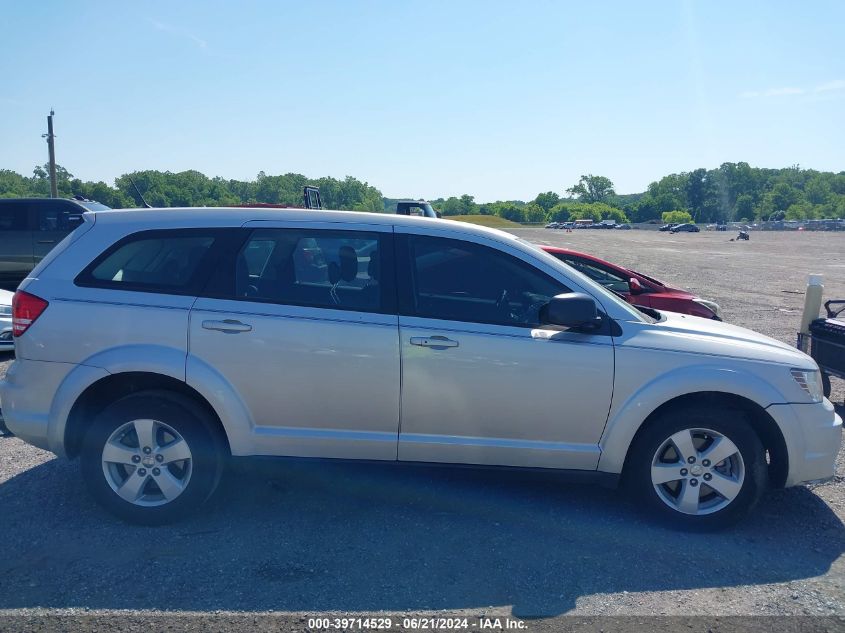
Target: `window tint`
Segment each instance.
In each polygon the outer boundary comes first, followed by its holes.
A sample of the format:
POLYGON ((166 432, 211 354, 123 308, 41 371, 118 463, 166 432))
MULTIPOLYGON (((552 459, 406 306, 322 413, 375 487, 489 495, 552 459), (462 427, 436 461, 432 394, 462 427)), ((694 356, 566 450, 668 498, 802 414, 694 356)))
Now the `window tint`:
POLYGON ((295 305, 378 312, 382 310, 380 237, 377 233, 341 231, 286 229, 263 229, 254 231, 239 254, 236 262, 235 293, 237 298, 295 305))
POLYGON ((620 276, 608 269, 595 263, 578 258, 562 257, 563 261, 596 282, 609 289, 617 292, 626 293, 630 292, 629 280, 620 276))
POLYGON ((172 290, 186 288, 190 283, 202 260, 214 242, 214 237, 209 235, 185 234, 181 235, 174 231, 137 234, 114 247, 96 260, 80 277, 84 285, 105 285, 113 287, 172 290))
POLYGON ((409 248, 411 279, 411 291, 409 312, 417 316, 440 319, 519 326, 535 326, 539 324, 539 310, 555 295, 570 291, 564 285, 516 258, 492 248, 457 240, 419 236, 409 236, 409 248))
POLYGON ((70 231, 77 227, 82 220, 83 209, 77 209, 64 205, 60 207, 42 207, 38 209, 38 229, 41 231, 70 231))
POLYGON ((24 203, 6 203, 0 205, 0 231, 19 230, 25 230, 28 228, 27 215, 27 205, 24 203))

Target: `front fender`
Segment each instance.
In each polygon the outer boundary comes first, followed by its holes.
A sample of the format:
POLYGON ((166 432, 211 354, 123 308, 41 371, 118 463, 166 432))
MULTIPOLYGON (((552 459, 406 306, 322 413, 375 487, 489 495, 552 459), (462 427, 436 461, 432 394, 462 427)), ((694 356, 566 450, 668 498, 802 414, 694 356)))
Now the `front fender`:
POLYGON ((719 392, 743 397, 765 408, 774 403, 783 402, 783 396, 771 385, 754 374, 742 369, 727 369, 722 366, 706 365, 702 364, 671 370, 656 377, 628 395, 615 391, 608 421, 600 441, 601 455, 598 467, 599 472, 621 473, 629 447, 636 433, 648 417, 663 404, 680 396, 706 392, 719 392))

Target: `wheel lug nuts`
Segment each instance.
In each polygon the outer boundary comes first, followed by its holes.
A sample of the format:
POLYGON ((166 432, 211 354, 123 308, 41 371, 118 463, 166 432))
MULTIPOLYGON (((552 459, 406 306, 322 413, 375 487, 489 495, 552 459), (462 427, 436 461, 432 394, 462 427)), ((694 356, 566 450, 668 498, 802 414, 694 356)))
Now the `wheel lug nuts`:
POLYGON ((141 458, 137 455, 135 455, 131 457, 133 463, 139 463, 141 458))
POLYGON ((698 480, 696 479, 691 479, 689 483, 690 483, 690 485, 694 487, 698 485, 698 480))
POLYGON ((689 464, 695 463, 696 459, 696 458, 692 456, 687 459, 687 460, 689 464))
POLYGON ((704 474, 703 478, 705 481, 709 481, 712 479, 712 475, 709 473, 705 473, 707 474, 704 474))
POLYGON ((138 471, 139 476, 146 476, 147 472, 145 468, 139 468, 138 471))
POLYGON ((159 454, 154 458, 159 462, 162 462, 164 458, 163 459, 163 455, 159 454))
POLYGON ((688 470, 686 468, 682 468, 680 471, 681 476, 685 476, 688 474, 688 470))
POLYGON ((710 460, 706 459, 702 461, 702 465, 705 467, 709 467, 711 463, 710 460))
POLYGON ((144 446, 143 451, 146 454, 150 454, 151 452, 151 448, 149 447, 145 447, 144 446))
POLYGON ((154 468, 152 472, 154 476, 159 476, 160 474, 160 469, 158 468, 154 468))

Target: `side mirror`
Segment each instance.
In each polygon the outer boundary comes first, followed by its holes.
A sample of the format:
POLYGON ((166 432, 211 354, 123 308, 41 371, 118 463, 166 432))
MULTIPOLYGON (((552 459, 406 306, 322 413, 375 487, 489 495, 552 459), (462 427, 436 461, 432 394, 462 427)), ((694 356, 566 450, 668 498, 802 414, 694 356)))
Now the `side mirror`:
POLYGON ((563 326, 569 328, 574 328, 586 326, 595 327, 599 325, 600 319, 597 313, 596 305, 593 298, 583 293, 572 292, 558 295, 552 298, 540 311, 540 323, 563 326))
POLYGON ((629 291, 631 295, 637 295, 642 294, 643 288, 639 281, 635 278, 629 278, 629 291))
POLYGON ((442 218, 442 213, 440 211, 436 211, 436 217, 438 218, 442 218))

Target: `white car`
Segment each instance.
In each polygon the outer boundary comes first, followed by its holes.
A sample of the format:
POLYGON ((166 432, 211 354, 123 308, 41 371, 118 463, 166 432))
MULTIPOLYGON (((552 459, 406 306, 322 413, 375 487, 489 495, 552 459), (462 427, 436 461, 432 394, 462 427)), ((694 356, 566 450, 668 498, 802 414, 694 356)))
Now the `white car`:
POLYGON ((0 289, 0 352, 14 351, 14 341, 12 333, 12 301, 14 293, 6 290, 0 289))
POLYGON ((745 329, 687 315, 641 311, 542 250, 507 233, 468 224, 394 215, 300 210, 190 209, 94 212, 20 284, 13 313, 17 356, 0 385, 7 427, 25 441, 80 462, 82 474, 96 500, 125 520, 150 524, 171 521, 204 502, 214 491, 228 456, 263 455, 550 469, 607 483, 623 483, 641 507, 683 526, 702 529, 724 526, 747 514, 767 486, 783 487, 831 479, 843 423, 822 393, 819 369, 813 359, 790 346, 745 329))

